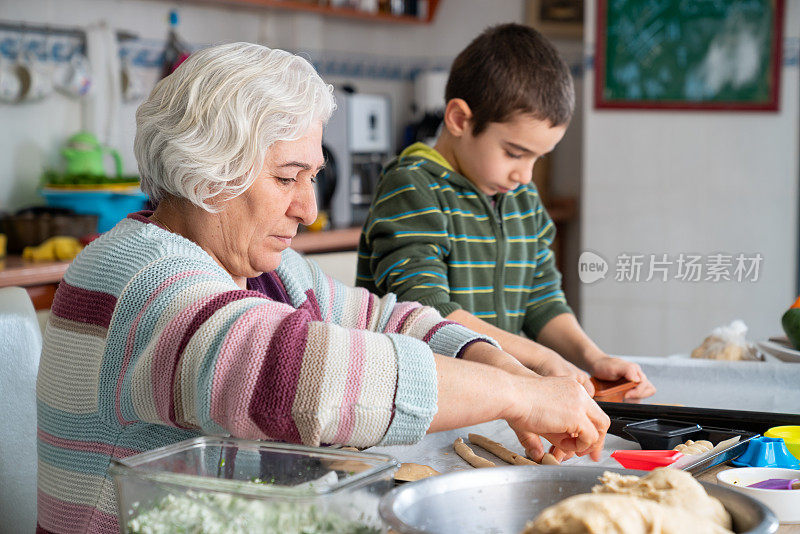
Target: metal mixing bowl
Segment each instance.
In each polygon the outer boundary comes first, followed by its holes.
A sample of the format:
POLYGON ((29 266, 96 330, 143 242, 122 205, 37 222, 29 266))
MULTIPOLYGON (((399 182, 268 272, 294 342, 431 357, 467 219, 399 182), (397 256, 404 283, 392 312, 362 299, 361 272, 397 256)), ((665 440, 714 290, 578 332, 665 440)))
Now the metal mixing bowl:
MULTIPOLYGON (((519 534, 527 522, 535 518, 542 510, 572 495, 589 492, 604 471, 614 471, 623 474, 643 475, 647 472, 592 467, 539 466, 511 466, 455 472, 430 478, 398 487, 383 497, 379 510, 384 523, 400 534, 433 533, 498 533, 519 534)), ((770 534, 777 530, 778 522, 774 514, 760 502, 732 490, 710 483, 701 482, 708 494, 720 500, 732 517, 735 533, 770 534)))

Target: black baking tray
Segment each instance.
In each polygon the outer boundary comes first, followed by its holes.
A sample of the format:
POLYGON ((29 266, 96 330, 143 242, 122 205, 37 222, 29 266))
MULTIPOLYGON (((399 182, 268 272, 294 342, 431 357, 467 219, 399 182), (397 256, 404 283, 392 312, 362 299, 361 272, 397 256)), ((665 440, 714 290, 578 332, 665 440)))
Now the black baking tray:
POLYGON ((703 427, 732 428, 762 434, 771 427, 787 425, 800 425, 800 413, 780 413, 717 409, 632 403, 598 402, 599 406, 613 419, 618 418, 628 418, 629 422, 651 419, 665 419, 699 424, 703 427))

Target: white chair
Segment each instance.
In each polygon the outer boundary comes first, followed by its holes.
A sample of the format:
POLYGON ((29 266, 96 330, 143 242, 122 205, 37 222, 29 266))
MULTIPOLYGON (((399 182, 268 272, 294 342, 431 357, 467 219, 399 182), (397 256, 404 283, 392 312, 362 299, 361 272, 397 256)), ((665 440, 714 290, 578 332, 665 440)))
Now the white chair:
POLYGON ((36 526, 36 504, 37 500, 36 483, 37 463, 36 440, 36 411, 35 384, 42 346, 42 337, 34 308, 26 291, 19 287, 0 288, 0 533, 34 533, 36 526))

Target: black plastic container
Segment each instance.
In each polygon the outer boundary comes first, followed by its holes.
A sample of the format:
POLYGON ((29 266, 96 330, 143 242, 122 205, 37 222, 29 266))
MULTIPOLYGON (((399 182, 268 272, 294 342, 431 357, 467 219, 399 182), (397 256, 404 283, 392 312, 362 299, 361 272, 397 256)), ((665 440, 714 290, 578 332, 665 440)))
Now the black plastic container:
POLYGON ((643 450, 665 450, 672 449, 679 444, 683 443, 702 430, 700 425, 660 419, 651 419, 627 424, 623 431, 640 444, 643 450))

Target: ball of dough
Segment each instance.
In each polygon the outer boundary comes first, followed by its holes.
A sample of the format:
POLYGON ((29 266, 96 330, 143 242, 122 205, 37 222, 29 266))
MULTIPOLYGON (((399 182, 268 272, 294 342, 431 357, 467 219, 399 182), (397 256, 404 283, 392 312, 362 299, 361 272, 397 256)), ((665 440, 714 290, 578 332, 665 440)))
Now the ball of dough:
POLYGON ((669 468, 657 468, 644 477, 627 476, 612 472, 605 472, 601 478, 601 484, 593 488, 594 494, 603 494, 608 493, 628 495, 653 501, 664 505, 682 509, 727 529, 731 529, 732 521, 730 516, 720 501, 707 495, 702 485, 687 472, 669 468))
POLYGON ((686 510, 661 504, 645 499, 628 495, 612 494, 583 494, 574 496, 546 509, 534 521, 527 524, 523 534, 680 534, 691 532, 697 534, 726 534, 730 531, 707 519, 699 517, 686 510))

